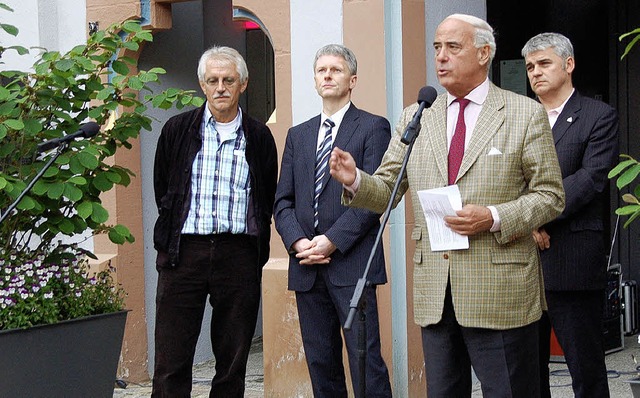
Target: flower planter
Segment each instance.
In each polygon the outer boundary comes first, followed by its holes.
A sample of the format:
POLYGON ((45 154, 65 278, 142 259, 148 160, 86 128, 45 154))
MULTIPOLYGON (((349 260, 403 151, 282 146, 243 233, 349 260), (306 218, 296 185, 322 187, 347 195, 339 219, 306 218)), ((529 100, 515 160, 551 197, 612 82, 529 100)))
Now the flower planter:
POLYGON ((111 398, 113 394, 118 362, 121 350, 127 311, 90 316, 48 325, 37 326, 26 329, 15 329, 0 331, 0 393, 2 397, 63 398, 111 398))

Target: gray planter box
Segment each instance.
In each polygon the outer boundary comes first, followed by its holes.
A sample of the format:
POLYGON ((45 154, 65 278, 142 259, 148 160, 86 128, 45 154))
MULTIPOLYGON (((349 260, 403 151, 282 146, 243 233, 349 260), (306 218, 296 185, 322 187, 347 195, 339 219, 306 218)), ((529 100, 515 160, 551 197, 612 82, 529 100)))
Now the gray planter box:
POLYGON ((113 394, 118 362, 121 350, 127 311, 85 317, 50 325, 43 325, 25 329, 16 329, 0 331, 0 398, 14 398, 26 397, 33 398, 111 398, 113 394))

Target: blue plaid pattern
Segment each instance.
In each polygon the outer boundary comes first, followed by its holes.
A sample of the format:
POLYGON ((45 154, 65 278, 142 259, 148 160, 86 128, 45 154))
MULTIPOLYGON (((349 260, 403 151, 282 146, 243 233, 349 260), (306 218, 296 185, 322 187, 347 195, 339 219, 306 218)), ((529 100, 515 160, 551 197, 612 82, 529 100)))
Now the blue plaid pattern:
POLYGON ((245 155, 246 141, 242 128, 241 121, 235 134, 222 141, 220 135, 216 129, 214 120, 207 109, 201 128, 203 135, 203 145, 193 162, 191 183, 193 187, 189 212, 181 233, 196 234, 210 234, 227 232, 237 234, 247 232, 246 220, 250 191, 249 168, 245 155))

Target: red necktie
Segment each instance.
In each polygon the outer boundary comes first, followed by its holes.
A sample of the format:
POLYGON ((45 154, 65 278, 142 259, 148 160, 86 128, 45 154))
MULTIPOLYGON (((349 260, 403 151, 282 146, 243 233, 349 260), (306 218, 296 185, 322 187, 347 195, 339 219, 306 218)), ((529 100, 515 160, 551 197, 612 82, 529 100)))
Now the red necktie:
POLYGON ((448 184, 450 185, 454 184, 463 158, 465 147, 465 143, 466 127, 464 119, 464 111, 470 100, 463 98, 459 98, 455 100, 459 103, 459 110, 457 122, 450 146, 448 157, 448 184))

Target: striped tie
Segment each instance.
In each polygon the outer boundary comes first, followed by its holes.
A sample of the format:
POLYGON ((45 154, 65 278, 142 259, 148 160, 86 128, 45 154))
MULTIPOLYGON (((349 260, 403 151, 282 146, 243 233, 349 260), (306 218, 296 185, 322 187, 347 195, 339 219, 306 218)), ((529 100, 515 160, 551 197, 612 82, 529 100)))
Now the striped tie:
POLYGON ((327 167, 332 145, 332 129, 335 125, 335 123, 329 119, 326 119, 323 125, 327 128, 324 139, 318 149, 316 156, 315 176, 314 207, 314 227, 318 227, 318 200, 322 187, 322 181, 327 171, 327 167))

